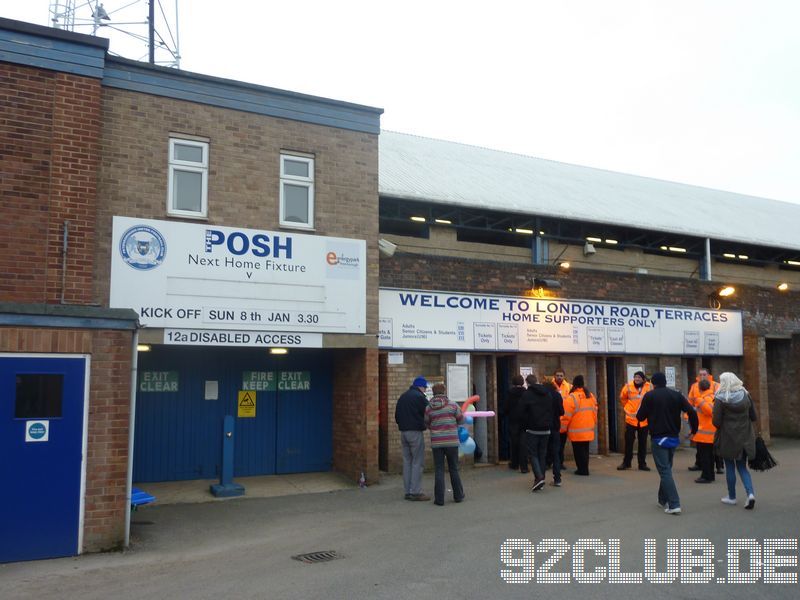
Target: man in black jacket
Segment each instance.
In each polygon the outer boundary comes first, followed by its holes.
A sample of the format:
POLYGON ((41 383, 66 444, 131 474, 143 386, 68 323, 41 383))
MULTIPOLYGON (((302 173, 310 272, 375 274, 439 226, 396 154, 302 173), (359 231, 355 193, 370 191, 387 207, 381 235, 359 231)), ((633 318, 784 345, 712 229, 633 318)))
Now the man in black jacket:
POLYGON ((401 434, 401 442, 403 458, 403 475, 405 495, 405 500, 422 501, 429 501, 430 497, 421 491, 425 447, 424 440, 424 432, 426 428, 424 421, 424 413, 428 402, 425 392, 428 386, 427 380, 420 376, 415 379, 409 389, 400 396, 397 402, 395 413, 395 419, 401 434))
MULTIPOLYGON (((544 488, 544 477, 546 452, 551 440, 551 430, 555 423, 563 412, 563 406, 560 394, 550 385, 538 384, 536 376, 531 374, 526 377, 528 388, 523 395, 521 403, 522 427, 524 427, 528 452, 532 465, 535 477, 531 491, 536 492, 544 488)), ((560 484, 560 472, 556 484, 560 484)))
POLYGON ((664 509, 665 513, 677 515, 681 513, 680 499, 672 474, 672 466, 675 449, 678 445, 681 426, 681 413, 685 412, 689 420, 692 437, 698 430, 698 419, 694 409, 682 394, 666 387, 666 378, 664 373, 658 372, 653 374, 651 381, 655 388, 644 395, 636 417, 639 421, 648 420, 651 439, 652 454, 660 477, 660 484, 658 492, 658 504, 664 509))

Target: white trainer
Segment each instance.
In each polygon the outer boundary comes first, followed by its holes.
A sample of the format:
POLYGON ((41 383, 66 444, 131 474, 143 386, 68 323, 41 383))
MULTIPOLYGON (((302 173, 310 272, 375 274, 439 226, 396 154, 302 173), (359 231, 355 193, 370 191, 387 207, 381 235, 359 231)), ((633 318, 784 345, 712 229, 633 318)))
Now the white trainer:
POLYGON ((682 513, 681 507, 669 508, 667 507, 664 512, 667 514, 678 515, 682 513))
POLYGON ((745 509, 751 510, 754 508, 755 502, 755 497, 753 494, 749 494, 747 502, 745 506, 745 509))
POLYGON ((721 497, 721 502, 725 504, 731 505, 735 505, 737 504, 737 500, 735 499, 731 499, 731 498, 727 496, 722 498, 721 497))

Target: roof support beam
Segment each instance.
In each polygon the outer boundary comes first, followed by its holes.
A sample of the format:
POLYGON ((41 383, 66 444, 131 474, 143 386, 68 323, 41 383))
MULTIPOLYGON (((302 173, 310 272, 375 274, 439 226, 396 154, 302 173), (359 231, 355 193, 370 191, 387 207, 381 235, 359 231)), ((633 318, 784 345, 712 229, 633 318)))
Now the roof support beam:
POLYGON ((711 243, 710 238, 706 238, 704 242, 704 252, 700 262, 700 279, 704 281, 711 281, 711 243))

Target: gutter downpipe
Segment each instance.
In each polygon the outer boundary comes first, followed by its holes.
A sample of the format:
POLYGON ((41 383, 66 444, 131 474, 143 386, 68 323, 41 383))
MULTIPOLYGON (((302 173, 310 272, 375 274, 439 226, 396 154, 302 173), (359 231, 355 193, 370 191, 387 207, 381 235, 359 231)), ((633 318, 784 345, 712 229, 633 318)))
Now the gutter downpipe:
POLYGON ((128 458, 126 492, 125 523, 124 538, 124 548, 128 548, 130 541, 131 499, 132 493, 132 475, 134 443, 135 416, 136 410, 136 385, 138 370, 138 349, 139 328, 137 322, 137 327, 134 332, 132 347, 132 362, 130 392, 129 440, 128 449, 128 458))

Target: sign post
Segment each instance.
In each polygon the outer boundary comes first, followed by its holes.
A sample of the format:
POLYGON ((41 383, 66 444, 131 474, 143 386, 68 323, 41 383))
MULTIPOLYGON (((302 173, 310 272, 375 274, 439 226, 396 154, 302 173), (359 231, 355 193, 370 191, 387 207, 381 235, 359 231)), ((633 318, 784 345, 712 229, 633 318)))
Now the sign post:
POLYGON ((245 491, 244 486, 233 482, 234 448, 234 419, 230 414, 224 417, 223 428, 222 455, 222 466, 219 484, 214 484, 210 486, 210 490, 213 495, 217 497, 235 497, 244 495, 245 491))

